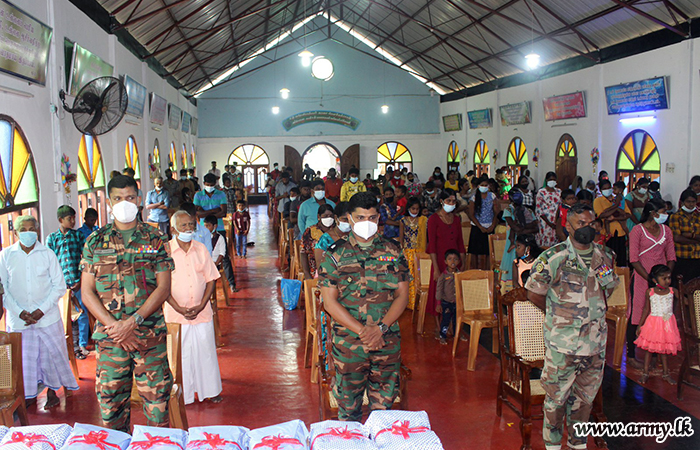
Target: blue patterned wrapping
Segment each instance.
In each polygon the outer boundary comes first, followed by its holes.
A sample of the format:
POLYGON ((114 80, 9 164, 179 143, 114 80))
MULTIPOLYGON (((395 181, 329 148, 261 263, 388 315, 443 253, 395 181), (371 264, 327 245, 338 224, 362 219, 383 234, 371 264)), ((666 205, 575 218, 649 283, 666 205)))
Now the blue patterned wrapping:
POLYGON ((407 411, 388 410, 384 411, 372 411, 365 424, 365 428, 375 442, 378 449, 407 450, 444 450, 439 438, 435 433, 430 430, 430 424, 427 413, 423 411, 415 412, 407 411))
POLYGON ((308 432, 306 426, 302 420, 293 420, 280 424, 266 427, 253 430, 248 433, 250 450, 308 450, 308 432))
POLYGON ((2 439, 9 430, 10 429, 5 426, 0 426, 0 441, 1 443, 2 439))
POLYGON ((19 427, 13 427, 7 432, 0 442, 0 448, 3 450, 57 450, 62 448, 71 433, 72 429, 69 425, 63 424, 57 425, 43 425, 19 427))
POLYGON ((187 432, 179 429, 154 427, 134 425, 134 428, 131 442, 127 450, 184 450, 187 439, 187 432))
POLYGON ((357 422, 345 422, 330 420, 321 422, 310 425, 310 434, 309 438, 310 450, 376 450, 377 448, 374 442, 369 438, 367 433, 361 423, 357 422))
POLYGON ((208 426, 204 427, 195 427, 189 428, 189 435, 186 448, 188 450, 244 450, 248 449, 248 428, 235 426, 208 426))
POLYGON ((62 450, 125 450, 129 445, 131 438, 129 434, 115 430, 109 429, 87 424, 75 423, 73 429, 62 450))

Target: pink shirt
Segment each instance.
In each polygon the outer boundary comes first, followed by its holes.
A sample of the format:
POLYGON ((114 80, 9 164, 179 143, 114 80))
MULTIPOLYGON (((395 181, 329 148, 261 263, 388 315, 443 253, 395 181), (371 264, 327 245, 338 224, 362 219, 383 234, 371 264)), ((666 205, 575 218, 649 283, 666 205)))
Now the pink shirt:
MULTIPOLYGON (((204 245, 199 242, 193 240, 188 251, 184 251, 177 242, 177 238, 173 238, 169 244, 171 256, 175 264, 175 268, 171 276, 171 295, 180 306, 190 308, 200 304, 208 282, 218 279, 220 275, 209 253, 204 245)), ((213 313, 210 302, 207 302, 206 306, 192 322, 188 320, 174 310, 168 303, 164 304, 165 322, 178 323, 188 325, 195 325, 212 321, 213 313)))

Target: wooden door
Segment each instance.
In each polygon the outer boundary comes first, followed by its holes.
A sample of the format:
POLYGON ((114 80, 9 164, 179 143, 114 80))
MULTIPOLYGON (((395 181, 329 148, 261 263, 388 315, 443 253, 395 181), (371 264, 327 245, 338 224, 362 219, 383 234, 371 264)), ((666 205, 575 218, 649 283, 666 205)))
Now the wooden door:
POLYGON ((346 149, 343 153, 341 157, 341 172, 337 177, 341 178, 347 175, 349 171, 353 166, 359 170, 360 168, 360 144, 353 144, 346 149))
POLYGON ((298 151, 294 148, 285 144, 284 148, 285 160, 285 166, 291 170, 291 173, 295 183, 300 183, 302 176, 302 158, 298 151))
POLYGON ((556 171, 558 186, 562 189, 567 189, 573 182, 577 174, 577 157, 562 156, 558 156, 556 163, 556 171))

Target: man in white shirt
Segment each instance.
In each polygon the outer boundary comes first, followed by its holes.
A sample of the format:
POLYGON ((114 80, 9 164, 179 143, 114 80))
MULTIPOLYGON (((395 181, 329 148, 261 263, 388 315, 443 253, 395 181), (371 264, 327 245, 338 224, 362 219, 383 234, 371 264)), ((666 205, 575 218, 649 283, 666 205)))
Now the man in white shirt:
POLYGON ((7 332, 18 332, 22 334, 22 347, 23 375, 25 398, 32 402, 46 386, 47 390, 47 401, 44 408, 48 409, 59 405, 60 401, 55 391, 62 387, 66 390, 77 390, 78 386, 69 364, 66 342, 58 302, 66 293, 67 289, 61 267, 55 253, 37 241, 38 224, 33 216, 20 216, 14 221, 15 232, 18 238, 17 242, 0 253, 0 279, 4 288, 4 306, 7 311, 7 332))
POLYGON ((221 177, 221 172, 218 168, 217 170, 217 165, 216 161, 212 161, 211 164, 212 167, 211 168, 208 173, 212 173, 213 174, 219 178, 221 177))

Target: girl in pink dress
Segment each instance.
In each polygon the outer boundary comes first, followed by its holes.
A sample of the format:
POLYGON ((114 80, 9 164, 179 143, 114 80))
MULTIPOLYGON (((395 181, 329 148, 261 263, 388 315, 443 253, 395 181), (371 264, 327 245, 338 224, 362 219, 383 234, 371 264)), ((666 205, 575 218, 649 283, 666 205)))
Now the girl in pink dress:
POLYGON ((677 293, 671 286, 671 270, 667 265, 658 264, 652 268, 649 275, 651 288, 646 293, 646 300, 640 325, 637 331, 638 337, 634 344, 647 351, 645 357, 643 373, 638 383, 645 384, 649 379, 649 366, 652 352, 660 354, 663 367, 662 379, 671 385, 677 384, 670 376, 667 361, 667 354, 676 355, 681 349, 681 339, 673 312, 674 301, 677 297, 677 293))

